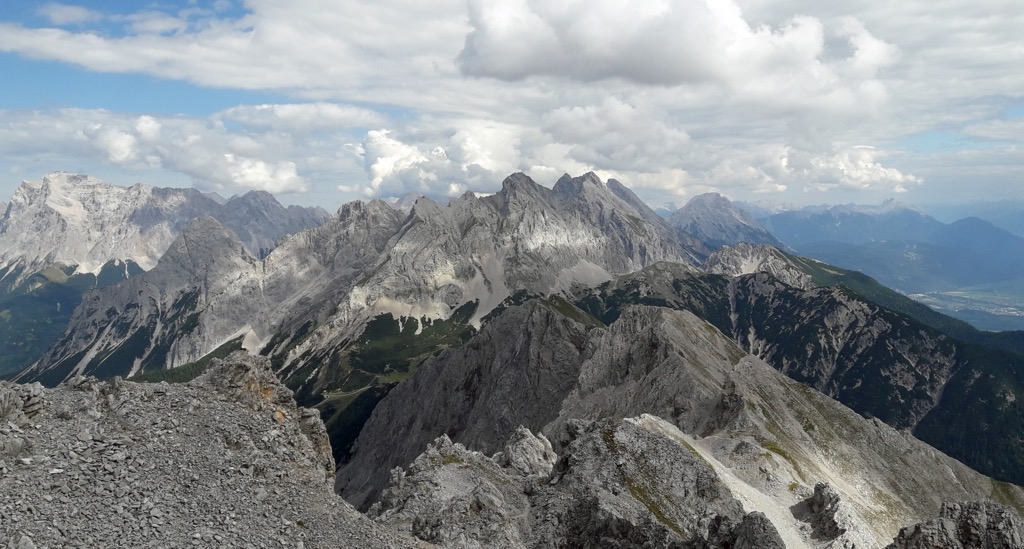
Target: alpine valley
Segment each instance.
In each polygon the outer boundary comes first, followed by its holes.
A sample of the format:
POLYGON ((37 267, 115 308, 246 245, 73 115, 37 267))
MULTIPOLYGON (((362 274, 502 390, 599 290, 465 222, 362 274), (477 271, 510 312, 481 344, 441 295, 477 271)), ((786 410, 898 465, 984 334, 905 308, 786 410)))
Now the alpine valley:
MULTIPOLYGON (((280 205, 270 194, 254 192, 226 199, 192 190, 112 186, 85 176, 58 173, 21 185, 0 219, 0 375, 0 428, 0 494, 0 543, 87 546, 102 524, 139 511, 146 527, 119 529, 118 544, 248 542, 256 535, 286 546, 616 547, 821 548, 1024 547, 1024 332, 988 332, 935 311, 864 274, 798 255, 887 258, 890 244, 865 246, 878 254, 846 252, 844 236, 816 216, 855 215, 845 210, 784 215, 735 204, 718 195, 701 195, 667 217, 659 216, 622 183, 590 174, 560 177, 549 189, 516 172, 492 195, 466 194, 445 204, 426 199, 345 203, 336 213, 280 205), (146 491, 130 481, 146 471, 169 483, 177 467, 224 489, 146 491), (187 510, 228 505, 233 496, 246 503, 218 523, 199 524, 187 510), (101 515, 82 521, 66 492, 97 484, 89 496, 101 515), (47 481, 59 499, 23 487, 71 469, 77 472, 65 483, 47 481), (252 510, 283 524, 272 533, 252 510), (210 441, 184 456, 190 436, 210 441), (76 440, 70 453, 59 441, 76 440)), ((892 205, 882 207, 906 241, 954 244, 965 229, 892 205)), ((959 280, 960 273, 937 272, 934 280, 959 280)))

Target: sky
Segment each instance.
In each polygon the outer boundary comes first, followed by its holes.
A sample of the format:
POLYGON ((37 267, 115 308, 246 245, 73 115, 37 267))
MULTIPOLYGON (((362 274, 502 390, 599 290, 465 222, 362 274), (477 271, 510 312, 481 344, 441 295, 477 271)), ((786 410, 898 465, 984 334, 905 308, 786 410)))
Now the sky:
POLYGON ((694 195, 715 190, 735 200, 799 204, 876 203, 888 198, 917 204, 1024 199, 1024 8, 1020 0, 846 0, 559 0, 175 0, 120 2, 90 0, 72 3, 2 2, 0 13, 0 201, 9 199, 22 180, 33 180, 53 171, 83 172, 120 185, 190 186, 228 196, 259 188, 273 193, 285 204, 320 205, 332 211, 347 201, 421 194, 443 199, 468 191, 495 192, 507 175, 521 170, 548 187, 564 173, 617 178, 653 206, 681 205, 694 195))

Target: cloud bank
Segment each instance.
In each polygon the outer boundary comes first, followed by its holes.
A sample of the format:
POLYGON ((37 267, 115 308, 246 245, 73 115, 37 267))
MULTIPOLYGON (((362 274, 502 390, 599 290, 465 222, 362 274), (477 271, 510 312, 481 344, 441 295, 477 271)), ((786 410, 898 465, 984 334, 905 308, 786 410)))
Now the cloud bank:
POLYGON ((72 64, 99 73, 142 74, 217 88, 272 91, 293 99, 272 104, 243 104, 194 117, 84 109, 6 111, 0 131, 0 162, 21 171, 59 169, 59 154, 140 174, 172 172, 188 176, 200 189, 232 191, 252 188, 302 194, 319 203, 417 193, 451 197, 468 189, 493 192, 507 173, 521 170, 548 184, 562 174, 592 170, 624 180, 650 201, 680 200, 703 191, 807 201, 870 199, 944 185, 951 168, 923 145, 941 131, 962 136, 958 168, 967 174, 986 161, 1003 180, 1014 173, 993 168, 1019 157, 1019 118, 1010 114, 1022 101, 1024 54, 1016 37, 1024 19, 1014 0, 996 0, 989 6, 926 2, 831 4, 801 0, 661 0, 639 4, 620 1, 454 0, 426 4, 407 1, 248 0, 240 5, 222 0, 212 5, 192 4, 112 14, 69 4, 48 3, 38 10, 45 26, 0 20, 0 51, 72 64))

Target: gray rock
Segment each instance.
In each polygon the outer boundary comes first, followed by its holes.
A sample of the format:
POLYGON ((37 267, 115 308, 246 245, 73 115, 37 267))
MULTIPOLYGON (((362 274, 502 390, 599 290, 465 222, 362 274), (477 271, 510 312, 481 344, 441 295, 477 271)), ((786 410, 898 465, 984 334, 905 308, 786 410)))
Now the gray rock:
POLYGON ((673 227, 696 238, 713 250, 725 246, 734 246, 741 243, 756 244, 766 244, 779 247, 785 246, 750 215, 736 207, 730 200, 717 193, 707 193, 693 197, 682 207, 668 217, 667 222, 673 227))
POLYGON ((520 307, 513 307, 483 328, 480 334, 461 348, 449 350, 421 364, 412 378, 396 387, 376 408, 353 446, 351 460, 340 465, 337 475, 337 486, 341 494, 359 508, 367 508, 387 482, 390 470, 397 466, 407 466, 436 438, 447 433, 456 441, 488 454, 498 452, 520 425, 537 432, 557 414, 563 400, 576 382, 589 326, 559 313, 554 303, 537 300, 520 307))
POLYGON ((776 247, 781 245, 739 243, 731 246, 725 246, 711 254, 701 265, 701 269, 707 272, 733 277, 760 272, 768 274, 790 286, 803 289, 809 289, 814 287, 811 277, 789 256, 776 247))
MULTIPOLYGON (((212 362, 206 374, 187 384, 139 384, 117 380, 104 382, 82 377, 43 393, 48 404, 18 436, 28 443, 28 455, 0 464, 0 544, 19 548, 30 542, 39 547, 163 547, 210 546, 257 547, 269 545, 320 547, 422 547, 426 544, 398 536, 362 516, 332 492, 333 463, 325 432, 316 412, 297 408, 290 392, 270 372, 268 359, 240 353, 212 362), (66 410, 64 419, 47 410, 66 410)), ((4 437, 5 423, 0 423, 0 437, 4 437)))
POLYGON ((535 435, 523 426, 519 426, 505 444, 502 452, 496 455, 495 459, 499 465, 512 469, 527 477, 546 477, 550 475, 557 458, 548 439, 542 434, 535 435))
MULTIPOLYGON (((442 435, 405 470, 396 468, 380 502, 371 511, 376 520, 427 541, 451 547, 739 547, 784 548, 776 530, 763 515, 747 515, 713 470, 686 447, 659 429, 649 429, 652 419, 636 420, 610 420, 572 424, 569 442, 552 482, 535 483, 514 466, 502 466, 478 452, 472 452, 442 435)), ((529 432, 519 428, 506 446, 516 446, 533 437, 529 432)))
MULTIPOLYGON (((868 420, 831 399, 783 375, 755 357, 747 356, 724 334, 689 312, 655 307, 627 307, 611 326, 586 328, 566 321, 583 315, 566 308, 555 310, 536 302, 508 310, 460 349, 452 349, 424 363, 409 381, 393 390, 378 406, 360 434, 352 460, 339 469, 341 494, 366 507, 375 499, 373 486, 385 483, 393 467, 408 467, 427 443, 420 440, 448 432, 453 441, 489 455, 503 447, 495 436, 511 437, 519 424, 544 433, 560 457, 553 474, 556 479, 570 446, 580 440, 589 423, 604 418, 655 415, 668 421, 650 419, 649 428, 673 434, 710 465, 722 484, 747 499, 747 511, 762 511, 788 547, 809 547, 831 542, 836 547, 877 547, 888 543, 900 528, 927 515, 941 500, 995 497, 1017 509, 1024 509, 1024 492, 1010 485, 999 485, 915 439, 876 420, 868 420), (547 357, 574 349, 553 365, 547 357), (576 343, 566 348, 571 333, 576 343)), ((658 526, 636 530, 639 519, 619 522, 623 515, 605 512, 601 498, 579 497, 575 508, 557 520, 574 520, 581 533, 621 528, 651 536, 658 526)), ((528 493, 545 494, 545 489, 515 474, 528 493)), ((646 273, 649 287, 659 284, 655 266, 646 273)), ((628 493, 628 487, 609 477, 605 485, 628 493)), ((531 509, 538 509, 536 495, 531 495, 531 509)), ((600 468, 583 477, 599 478, 600 468)), ((739 524, 740 516, 733 516, 729 525, 739 524)))
POLYGON ((991 502, 967 502, 965 503, 943 503, 939 518, 920 523, 903 529, 887 549, 928 549, 939 547, 950 549, 1018 549, 1024 546, 1024 523, 1018 515, 1008 508, 991 502))

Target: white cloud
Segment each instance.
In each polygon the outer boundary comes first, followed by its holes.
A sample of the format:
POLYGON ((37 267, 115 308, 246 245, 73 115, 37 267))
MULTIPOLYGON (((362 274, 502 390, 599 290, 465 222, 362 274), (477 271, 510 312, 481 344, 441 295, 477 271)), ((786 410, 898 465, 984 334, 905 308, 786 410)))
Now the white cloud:
POLYGON ((75 169, 74 165, 93 164, 87 160, 96 152, 106 164, 136 171, 163 169, 188 175, 199 188, 234 192, 257 189, 273 192, 306 192, 312 188, 299 173, 293 154, 302 159, 298 153, 303 143, 275 141, 272 135, 235 135, 211 119, 179 117, 130 116, 102 110, 65 109, 49 114, 34 112, 2 112, 6 125, 0 127, 0 159, 17 159, 39 165, 40 172, 50 169, 75 169), (32 152, 59 151, 59 157, 48 155, 36 157, 32 152))
POLYGON ((123 164, 133 161, 137 156, 136 146, 137 140, 134 135, 115 128, 99 125, 86 129, 86 134, 90 137, 92 144, 106 154, 109 161, 115 164, 123 164))
POLYGON ((263 190, 274 193, 289 192, 304 192, 307 188, 306 183, 297 175, 295 163, 287 161, 279 162, 272 165, 261 160, 236 156, 230 153, 224 153, 224 159, 232 183, 243 187, 263 190))
POLYGON ((318 103, 242 105, 219 112, 218 118, 239 122, 248 127, 258 129, 271 129, 296 133, 305 133, 317 131, 339 131, 354 128, 365 128, 378 126, 385 122, 385 118, 375 111, 368 109, 345 105, 317 102, 318 103))
POLYGON ((800 168, 803 176, 810 186, 819 190, 827 190, 835 186, 839 186, 862 190, 877 189, 899 193, 907 192, 911 187, 922 184, 923 180, 911 174, 904 173, 897 169, 883 166, 876 159, 876 151, 869 147, 855 147, 829 155, 822 155, 804 159, 804 165, 800 168))
POLYGON ((637 107, 616 97, 607 97, 598 105, 558 108, 541 116, 541 128, 558 142, 571 145, 567 155, 585 165, 599 166, 604 169, 639 171, 657 171, 677 165, 690 145, 690 139, 686 132, 665 122, 667 117, 664 112, 650 105, 637 107))
POLYGON ((444 0, 439 2, 330 0, 247 0, 244 14, 227 16, 228 5, 170 11, 156 3, 124 16, 53 10, 52 24, 77 27, 33 29, 10 21, 0 23, 0 51, 75 64, 93 71, 140 73, 211 87, 271 91, 297 100, 292 104, 239 105, 208 116, 178 117, 87 111, 6 112, 0 132, 0 159, 49 172, 69 160, 133 170, 167 170, 186 175, 204 188, 268 188, 336 193, 326 200, 400 195, 410 191, 440 195, 469 190, 493 191, 506 174, 520 169, 548 184, 564 172, 612 174, 652 201, 680 198, 702 190, 721 190, 736 198, 760 192, 793 199, 805 191, 820 202, 840 191, 864 196, 947 184, 941 173, 992 174, 1008 180, 1013 151, 938 155, 913 150, 911 136, 941 129, 971 139, 1019 142, 1019 123, 998 120, 1024 89, 1024 51, 1018 45, 1024 14, 1016 0, 982 2, 825 3, 808 0, 657 0, 642 3, 607 0, 552 2, 533 0, 444 0))
POLYGON ((1024 140, 1024 118, 1007 120, 993 120, 971 125, 965 128, 963 132, 969 135, 995 140, 1020 142, 1024 140))
POLYGON ((61 26, 66 25, 86 23, 98 20, 103 17, 100 13, 81 6, 71 5, 49 2, 38 8, 38 13, 48 19, 52 24, 61 26))

